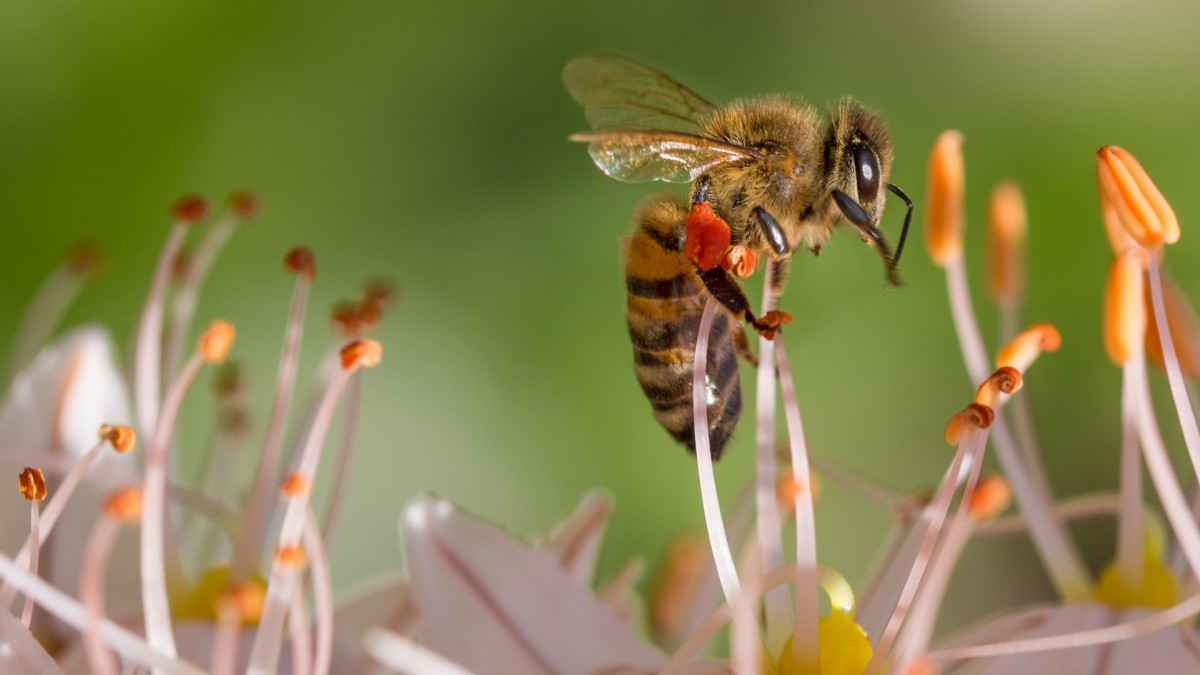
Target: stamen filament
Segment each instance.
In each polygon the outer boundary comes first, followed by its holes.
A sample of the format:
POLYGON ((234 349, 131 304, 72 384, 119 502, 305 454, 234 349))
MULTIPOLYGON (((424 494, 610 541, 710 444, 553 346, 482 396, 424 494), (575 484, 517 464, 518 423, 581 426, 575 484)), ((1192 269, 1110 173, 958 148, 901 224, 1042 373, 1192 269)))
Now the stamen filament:
MULTIPOLYGON (((312 631, 305 598, 299 587, 291 598, 287 619, 287 624, 292 662, 292 675, 312 675, 312 661, 313 657, 311 639, 312 631)), ((296 577, 302 576, 302 570, 296 569, 296 577)))
POLYGON ((386 667, 398 672, 417 673, 424 675, 472 675, 472 673, 435 652, 419 645, 411 640, 390 631, 380 628, 372 628, 363 637, 363 646, 372 657, 386 667))
POLYGON ((1191 567, 1193 575, 1200 579, 1200 533, 1197 529, 1172 467, 1156 421, 1146 373, 1144 356, 1136 354, 1129 362, 1130 376, 1135 382, 1138 414, 1138 431, 1144 460, 1164 511, 1175 535, 1175 539, 1191 567))
POLYGON ((321 528, 326 547, 331 546, 333 530, 339 518, 349 480, 354 451, 360 420, 362 385, 361 377, 355 376, 350 383, 346 402, 342 405, 341 428, 342 434, 332 486, 332 491, 321 528))
POLYGON ((277 475, 287 416, 293 394, 303 333, 303 326, 312 277, 299 273, 294 289, 277 376, 275 394, 249 505, 245 528, 235 548, 233 570, 234 580, 242 580, 248 577, 259 563, 266 518, 272 498, 272 485, 277 475))
MULTIPOLYGON (((33 499, 30 503, 30 528, 29 541, 40 541, 39 526, 39 501, 33 499)), ((26 628, 30 628, 34 606, 32 598, 26 597, 21 616, 21 622, 26 628)), ((40 546, 33 546, 31 550, 28 568, 31 574, 38 575, 39 552, 40 546)))
POLYGON ((115 540, 121 528, 121 522, 104 513, 93 527, 85 551, 80 580, 80 596, 87 610, 87 620, 83 635, 88 661, 92 672, 96 675, 116 675, 117 669, 112 655, 105 645, 100 631, 105 615, 104 585, 108 561, 115 540))
POLYGON ((1120 508, 1118 522, 1116 564, 1122 577, 1135 588, 1141 587, 1144 565, 1144 525, 1141 461, 1137 437, 1137 400, 1134 368, 1129 361, 1123 364, 1121 404, 1122 437, 1120 461, 1120 508))
POLYGON ((218 254, 225 245, 240 221, 232 211, 226 211, 221 218, 207 228, 187 266, 184 277, 173 292, 171 320, 167 326, 164 341, 166 352, 164 363, 164 380, 173 377, 182 361, 188 333, 195 312, 200 288, 208 276, 218 254))
POLYGON ((795 492, 794 507, 796 534, 796 564, 798 568, 796 584, 793 589, 794 613, 792 639, 794 653, 819 664, 819 641, 818 628, 820 616, 819 593, 817 579, 817 547, 811 478, 806 443, 792 373, 781 337, 776 349, 781 389, 790 445, 792 478, 798 488, 795 492))
MULTIPOLYGON (((776 420, 776 397, 775 342, 760 336, 756 377, 756 483, 757 535, 763 569, 773 569, 784 564, 782 546, 782 525, 776 493, 777 473, 775 442, 776 420)), ((765 629, 768 645, 773 649, 782 648, 788 634, 789 606, 786 588, 767 593, 765 600, 765 629)), ((779 296, 772 288, 776 285, 774 265, 765 265, 761 312, 765 313, 777 308, 779 296)))
MULTIPOLYGON (((72 598, 38 577, 32 575, 4 555, 0 553, 0 575, 21 592, 34 598, 35 602, 67 624, 79 630, 84 630, 88 621, 86 609, 72 598)), ((168 656, 144 641, 138 636, 107 619, 103 619, 98 632, 103 640, 126 659, 155 669, 167 675, 205 675, 203 670, 180 659, 168 656)))
MULTIPOLYGON (((1060 522, 1066 522, 1110 515, 1120 516, 1123 508, 1123 495, 1116 493, 1103 493, 1079 496, 1057 503, 1053 510, 1053 517, 1060 522)), ((1029 526, 1024 516, 1014 515, 996 519, 978 526, 976 530, 978 536, 1002 536, 1026 531, 1029 526)), ((1153 518, 1154 514, 1143 504, 1139 504, 1139 514, 1143 521, 1153 518)))
MULTIPOLYGON (((293 599, 298 573, 280 555, 276 555, 273 561, 268 584, 266 607, 253 645, 247 675, 267 675, 276 672, 287 605, 293 599)), ((377 361, 377 353, 372 360, 346 360, 359 352, 350 353, 351 349, 371 347, 378 351, 378 345, 355 342, 342 349, 343 367, 331 380, 316 413, 296 471, 308 484, 312 482, 338 401, 353 373, 360 367, 374 365, 377 361)), ((307 491, 289 499, 278 538, 278 551, 295 548, 299 544, 311 493, 307 491)))
POLYGON ((243 619, 237 602, 228 598, 223 598, 219 603, 217 615, 217 622, 210 659, 210 668, 212 675, 235 675, 240 643, 240 635, 243 619))
POLYGON ((1200 430, 1190 401, 1168 321, 1165 308, 1159 255, 1150 254, 1147 272, 1150 282, 1153 313, 1162 350, 1163 361, 1167 374, 1173 401, 1194 471, 1200 476, 1200 430))
POLYGON ((69 260, 64 262, 45 279, 25 312, 9 357, 7 372, 11 375, 18 373, 22 365, 30 362, 52 334, 62 317, 82 288, 85 276, 79 272, 75 263, 69 260))
POLYGON ((165 501, 168 455, 174 433, 174 427, 180 408, 188 390, 205 363, 202 353, 198 351, 188 362, 169 392, 163 404, 162 416, 147 452, 143 492, 145 507, 142 520, 140 560, 141 568, 143 613, 147 638, 151 645, 171 656, 176 655, 176 650, 168 600, 165 573, 165 546, 164 537, 165 501))
POLYGON ((316 643, 314 660, 313 675, 328 675, 331 667, 334 629, 334 608, 332 582, 323 538, 314 513, 309 509, 305 524, 304 543, 311 564, 313 593, 316 619, 316 643))
MULTIPOLYGON (((694 426, 694 441, 699 484, 706 527, 717 573, 726 601, 731 603, 739 591, 738 575, 726 533, 720 507, 713 469, 708 425, 706 373, 709 334, 719 306, 716 300, 710 296, 702 313, 694 355, 694 369, 692 395, 694 426)), ((772 499, 774 499, 774 488, 772 484, 772 499)))
POLYGON ((158 261, 147 300, 140 319, 136 340, 134 374, 135 402, 140 432, 146 438, 152 437, 156 426, 160 403, 161 360, 163 307, 172 265, 179 253, 188 230, 188 221, 179 220, 172 227, 158 261))

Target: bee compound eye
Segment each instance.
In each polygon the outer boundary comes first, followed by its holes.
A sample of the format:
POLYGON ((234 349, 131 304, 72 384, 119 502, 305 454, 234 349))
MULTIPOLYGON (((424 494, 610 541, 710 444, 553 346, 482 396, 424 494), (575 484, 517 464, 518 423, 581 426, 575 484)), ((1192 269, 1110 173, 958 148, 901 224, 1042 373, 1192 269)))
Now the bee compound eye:
POLYGON ((878 160, 873 150, 866 146, 860 145, 855 147, 853 153, 859 201, 863 203, 874 201, 879 194, 880 180, 880 170, 878 160))

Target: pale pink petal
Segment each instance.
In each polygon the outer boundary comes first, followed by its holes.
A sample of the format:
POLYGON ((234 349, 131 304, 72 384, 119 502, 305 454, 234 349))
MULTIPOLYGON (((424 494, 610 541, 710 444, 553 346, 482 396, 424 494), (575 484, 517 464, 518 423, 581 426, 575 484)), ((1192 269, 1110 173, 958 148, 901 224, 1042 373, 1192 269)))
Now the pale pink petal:
POLYGON ((407 508, 403 522, 413 594, 421 613, 421 641, 450 660, 472 671, 494 675, 532 675, 543 673, 582 675, 622 663, 651 668, 663 662, 663 656, 640 638, 612 611, 561 567, 557 557, 519 541, 507 533, 462 512, 445 500, 418 498, 407 508))
POLYGON ((404 636, 410 634, 418 621, 417 608, 412 600, 408 582, 405 578, 395 577, 369 582, 343 595, 335 608, 335 644, 345 651, 363 656, 361 641, 369 628, 379 627, 404 636))
MULTIPOLYGON (((733 671, 727 663, 711 661, 713 662, 696 662, 681 666, 672 671, 673 675, 730 675, 733 671)), ((650 669, 633 666, 621 666, 596 671, 590 675, 657 675, 658 669, 650 669)))
POLYGON ((563 567, 583 587, 590 587, 592 581, 601 544, 613 506, 611 497, 602 491, 593 491, 583 497, 573 513, 555 528, 546 543, 546 548, 558 556, 563 567))
MULTIPOLYGON (((1073 673, 1103 673, 1107 675, 1132 675, 1200 672, 1200 651, 1194 629, 1181 625, 1126 640, 1109 644, 988 658, 971 661, 947 669, 947 674, 962 675, 1067 675, 1073 673)), ((1044 607, 987 621, 969 633, 956 636, 946 647, 1053 636, 1105 627, 1147 615, 1147 611, 1120 612, 1101 605, 1061 605, 1047 612, 1044 607)))
POLYGON ((0 611, 0 675, 62 675, 62 671, 27 629, 12 615, 6 611, 0 611))

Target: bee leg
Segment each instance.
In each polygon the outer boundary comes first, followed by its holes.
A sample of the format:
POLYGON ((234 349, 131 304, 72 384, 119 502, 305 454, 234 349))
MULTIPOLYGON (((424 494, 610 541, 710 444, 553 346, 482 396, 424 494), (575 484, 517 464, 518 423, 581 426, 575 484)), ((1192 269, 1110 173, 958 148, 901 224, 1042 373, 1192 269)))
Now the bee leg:
POLYGON ((848 221, 858 229, 864 240, 875 248, 883 260, 885 265, 888 282, 895 287, 901 285, 894 258, 883 234, 871 221, 868 215, 858 203, 842 191, 836 189, 832 191, 834 200, 848 221))
POLYGON ((791 322, 791 315, 783 311, 772 310, 759 317, 755 316, 743 291, 731 275, 724 268, 717 267, 706 271, 701 271, 700 276, 706 288, 722 305, 736 316, 742 316, 764 338, 773 339, 781 327, 791 322))
POLYGON ((735 351, 739 357, 755 368, 760 364, 757 355, 752 352, 744 329, 742 325, 738 324, 735 329, 733 334, 735 351))

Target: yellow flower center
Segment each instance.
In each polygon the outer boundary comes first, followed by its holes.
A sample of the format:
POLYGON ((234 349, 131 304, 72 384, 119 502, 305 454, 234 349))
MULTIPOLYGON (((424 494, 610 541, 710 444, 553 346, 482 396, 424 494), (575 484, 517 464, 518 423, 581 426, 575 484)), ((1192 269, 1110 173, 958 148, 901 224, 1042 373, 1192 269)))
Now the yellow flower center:
POLYGON ((1178 582, 1163 559, 1163 538, 1161 532, 1152 526, 1147 531, 1140 584, 1128 578, 1114 562, 1108 565, 1102 573, 1095 594, 1097 600, 1115 609, 1150 608, 1167 608, 1176 604, 1179 599, 1178 582))
POLYGON ((258 576, 248 580, 235 589, 231 587, 231 569, 227 564, 207 568, 199 577, 193 585, 179 585, 171 590, 170 597, 173 618, 177 619, 216 622, 221 602, 233 593, 242 607, 241 612, 244 625, 255 625, 258 621, 260 611, 253 611, 255 595, 260 600, 265 594, 266 584, 264 579, 258 576))
POLYGON ((764 660, 763 675, 862 675, 870 662, 873 651, 867 634, 856 622, 850 612, 835 608, 820 620, 818 631, 819 659, 814 659, 801 654, 794 654, 791 639, 786 643, 777 662, 773 662, 768 655, 764 660))

